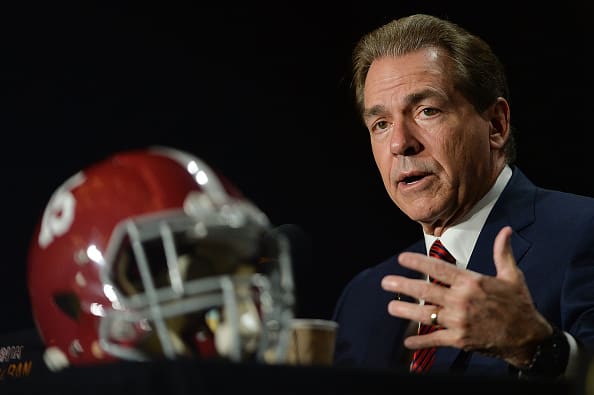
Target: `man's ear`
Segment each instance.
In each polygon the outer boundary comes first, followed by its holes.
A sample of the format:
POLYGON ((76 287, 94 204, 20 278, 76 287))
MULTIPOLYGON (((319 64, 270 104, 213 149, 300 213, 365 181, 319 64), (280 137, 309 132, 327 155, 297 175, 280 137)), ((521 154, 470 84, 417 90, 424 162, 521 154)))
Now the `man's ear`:
POLYGON ((490 144, 492 148, 501 149, 509 138, 510 132, 510 106, 506 99, 499 97, 489 109, 488 114, 490 122, 490 144))

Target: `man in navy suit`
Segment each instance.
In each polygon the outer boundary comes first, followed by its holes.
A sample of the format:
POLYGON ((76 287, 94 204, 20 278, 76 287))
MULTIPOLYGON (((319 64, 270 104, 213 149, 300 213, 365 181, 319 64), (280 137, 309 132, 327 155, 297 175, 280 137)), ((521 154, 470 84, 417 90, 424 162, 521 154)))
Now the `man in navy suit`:
POLYGON ((412 355, 415 351, 426 355, 421 372, 556 377, 569 377, 578 370, 582 356, 588 355, 594 343, 594 199, 535 187, 514 164, 515 150, 510 118, 509 93, 503 67, 487 43, 449 21, 426 15, 413 15, 390 22, 363 37, 355 48, 353 80, 357 104, 369 133, 373 155, 389 197, 408 217, 422 225, 423 238, 404 252, 358 274, 345 288, 337 303, 333 317, 339 324, 336 345, 335 365, 413 370, 412 355), (455 261, 455 265, 426 255, 434 241, 439 239, 455 261), (421 326, 438 329, 418 335, 421 326))

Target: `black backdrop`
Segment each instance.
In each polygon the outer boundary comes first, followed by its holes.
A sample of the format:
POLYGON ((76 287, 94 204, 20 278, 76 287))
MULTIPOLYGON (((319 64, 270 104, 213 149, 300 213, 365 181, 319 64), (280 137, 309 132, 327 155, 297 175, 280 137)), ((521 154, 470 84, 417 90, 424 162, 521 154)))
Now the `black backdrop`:
POLYGON ((156 144, 170 145, 196 153, 227 176, 270 217, 273 224, 297 223, 307 234, 312 247, 312 258, 298 263, 298 315, 327 318, 343 285, 358 271, 383 259, 420 237, 420 228, 406 219, 388 199, 372 161, 367 134, 353 111, 349 87, 349 54, 359 35, 391 19, 413 12, 427 12, 452 19, 488 40, 507 66, 512 94, 512 122, 518 129, 519 165, 530 178, 544 186, 594 196, 589 142, 592 133, 593 83, 590 62, 593 8, 587 1, 526 5, 522 2, 464 2, 370 1, 349 3, 265 2, 272 4, 170 1, 89 1, 3 2, 0 11, 1 55, 0 59, 2 152, 2 258, 0 262, 0 304, 3 313, 0 331, 11 331, 32 326, 26 283, 26 254, 31 233, 49 196, 62 181, 82 167, 116 150, 156 144))

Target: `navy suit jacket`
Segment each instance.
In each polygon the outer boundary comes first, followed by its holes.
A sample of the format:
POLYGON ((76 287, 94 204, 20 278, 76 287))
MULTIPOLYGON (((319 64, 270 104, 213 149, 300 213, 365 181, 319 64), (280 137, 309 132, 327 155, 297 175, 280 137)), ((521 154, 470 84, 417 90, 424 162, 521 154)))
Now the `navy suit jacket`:
MULTIPOLYGON (((594 198, 538 188, 517 168, 513 168, 513 175, 492 210, 481 232, 471 256, 467 269, 489 275, 496 275, 492 252, 495 237, 502 227, 509 225, 513 228, 512 245, 515 258, 524 275, 536 307, 547 320, 572 335, 588 350, 594 349, 594 198)), ((342 366, 401 370, 407 372, 410 352, 401 345, 411 321, 390 316, 387 311, 388 302, 396 296, 382 289, 380 283, 385 275, 394 274, 416 277, 421 275, 399 265, 395 255, 385 261, 358 274, 345 287, 336 304, 333 319, 339 323, 335 352, 335 366, 342 366)), ((480 375, 508 375, 512 370, 504 361, 474 352, 466 352, 453 348, 438 348, 432 373, 452 372, 480 375)), ((424 241, 420 240, 405 250, 426 253, 424 241)))

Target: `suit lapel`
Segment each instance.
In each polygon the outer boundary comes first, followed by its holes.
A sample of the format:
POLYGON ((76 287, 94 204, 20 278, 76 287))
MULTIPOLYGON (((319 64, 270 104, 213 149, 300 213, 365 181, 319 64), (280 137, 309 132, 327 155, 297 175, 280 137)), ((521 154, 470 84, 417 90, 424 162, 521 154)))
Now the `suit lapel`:
POLYGON ((513 252, 517 263, 521 266, 521 260, 532 243, 520 236, 520 231, 532 224, 534 220, 534 207, 536 188, 519 170, 515 169, 509 183, 491 211, 477 241, 469 262, 468 269, 491 276, 496 276, 496 271, 493 258, 493 244, 496 236, 504 226, 510 225, 514 231, 511 239, 513 252))

